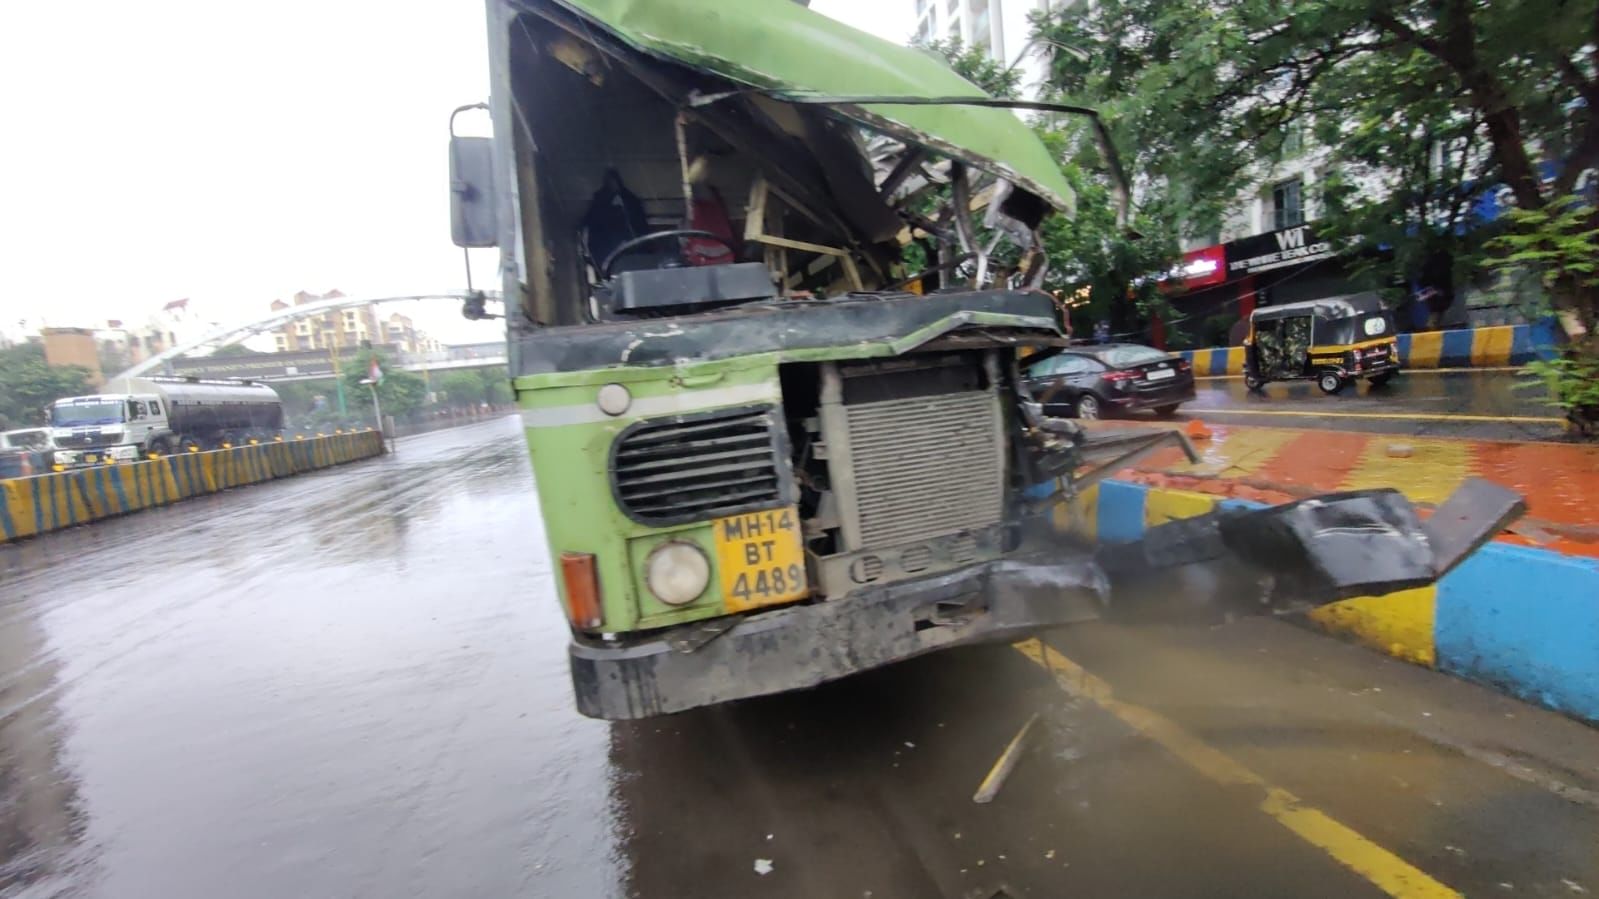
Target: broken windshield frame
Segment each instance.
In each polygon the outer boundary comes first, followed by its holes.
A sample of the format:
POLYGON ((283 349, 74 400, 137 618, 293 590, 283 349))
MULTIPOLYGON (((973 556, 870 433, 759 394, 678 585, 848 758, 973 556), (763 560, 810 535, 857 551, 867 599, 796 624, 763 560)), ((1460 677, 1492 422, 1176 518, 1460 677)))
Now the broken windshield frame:
MULTIPOLYGON (((689 32, 696 54, 646 26, 653 11, 617 0, 631 12, 623 17, 611 3, 517 4, 508 28, 508 89, 497 126, 511 145, 501 159, 513 162, 519 210, 507 210, 516 221, 524 278, 506 283, 508 295, 522 293, 512 330, 681 314, 751 302, 938 288, 1040 287, 1048 268, 1036 227, 1053 207, 1070 213, 1073 195, 1054 161, 1024 123, 1005 113, 998 119, 891 112, 894 107, 989 107, 986 116, 1011 107, 1090 116, 1097 137, 1105 133, 1091 109, 958 94, 964 82, 943 64, 930 73, 925 54, 898 47, 870 48, 884 64, 858 82, 865 92, 846 95, 803 53, 774 62, 774 87, 754 87, 733 73, 743 50, 717 29, 766 29, 767 23, 720 24, 689 32), (696 216, 708 196, 725 210, 719 236, 740 244, 730 260, 765 264, 776 289, 754 290, 752 280, 702 306, 667 282, 695 279, 691 273, 652 278, 619 269, 635 288, 620 304, 600 264, 612 248, 650 232, 706 230, 696 216), (616 171, 621 183, 611 196, 634 194, 648 219, 611 240, 591 241, 588 210, 602 199, 601 176, 616 171), (929 95, 905 96, 912 74, 929 95)), ((705 265, 706 247, 654 245, 659 261, 639 260, 634 270, 667 271, 705 265)))

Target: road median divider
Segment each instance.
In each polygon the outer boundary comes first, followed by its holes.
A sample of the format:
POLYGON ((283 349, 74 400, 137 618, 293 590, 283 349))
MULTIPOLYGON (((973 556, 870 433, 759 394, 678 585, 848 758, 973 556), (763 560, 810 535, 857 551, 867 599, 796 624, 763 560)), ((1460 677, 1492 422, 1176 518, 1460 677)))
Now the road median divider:
POLYGON ((383 436, 373 430, 319 437, 245 445, 211 451, 177 454, 155 459, 0 480, 0 544, 232 488, 316 470, 384 454, 383 436))
MULTIPOLYGON (((1305 617, 1314 628, 1361 643, 1394 657, 1478 682, 1591 723, 1599 723, 1599 558, 1496 540, 1483 547, 1432 586, 1380 596, 1349 599, 1318 608, 1305 617)), ((1119 480, 1106 480, 1085 492, 1069 506, 1058 507, 1056 526, 1092 539, 1120 542, 1139 538, 1148 526, 1207 513, 1218 505, 1257 508, 1261 503, 1119 480)))
MULTIPOLYGON (((1534 360, 1553 358, 1559 343, 1559 337, 1553 321, 1545 320, 1528 324, 1489 326, 1466 329, 1404 333, 1397 335, 1398 350, 1402 367, 1410 369, 1464 368, 1487 368, 1521 365, 1534 360)), ((1234 346, 1179 351, 1179 355, 1189 361, 1196 377, 1242 375, 1244 367, 1244 347, 1234 346)))

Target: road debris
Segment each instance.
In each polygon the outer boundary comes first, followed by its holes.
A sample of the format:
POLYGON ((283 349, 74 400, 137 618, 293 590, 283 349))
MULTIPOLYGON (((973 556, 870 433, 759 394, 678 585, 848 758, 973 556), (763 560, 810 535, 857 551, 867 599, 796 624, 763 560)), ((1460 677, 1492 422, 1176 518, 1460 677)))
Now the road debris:
POLYGON ((1020 759, 1023 743, 1039 718, 1039 713, 1034 713, 1024 724, 1012 739, 981 783, 973 798, 974 803, 985 804, 993 800, 1020 759))
POLYGON ((772 860, 759 858, 754 861, 754 871, 759 875, 763 876, 771 872, 774 867, 772 860))

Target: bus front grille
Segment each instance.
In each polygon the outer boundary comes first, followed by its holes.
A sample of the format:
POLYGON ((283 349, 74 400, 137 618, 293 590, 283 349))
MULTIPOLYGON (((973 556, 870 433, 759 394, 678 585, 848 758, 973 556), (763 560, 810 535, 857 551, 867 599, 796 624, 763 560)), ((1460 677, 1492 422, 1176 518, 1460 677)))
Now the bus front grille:
POLYGON ((644 524, 661 526, 699 521, 790 502, 791 484, 785 442, 774 407, 751 409, 746 407, 664 420, 645 421, 626 429, 614 445, 610 468, 612 486, 618 504, 630 518, 644 524))

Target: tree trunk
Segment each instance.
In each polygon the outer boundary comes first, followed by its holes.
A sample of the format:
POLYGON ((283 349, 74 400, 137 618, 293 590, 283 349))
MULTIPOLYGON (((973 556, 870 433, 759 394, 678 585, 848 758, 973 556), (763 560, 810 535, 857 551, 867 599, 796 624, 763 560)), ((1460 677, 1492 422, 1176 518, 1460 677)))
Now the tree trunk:
POLYGON ((1483 119, 1488 131, 1494 155, 1506 184, 1511 190, 1519 207, 1529 210, 1541 208, 1545 202, 1539 177, 1524 142, 1518 113, 1501 99, 1492 103, 1499 108, 1489 111, 1488 104, 1493 100, 1492 95, 1485 97, 1474 87, 1471 92, 1475 102, 1483 113, 1483 119))

